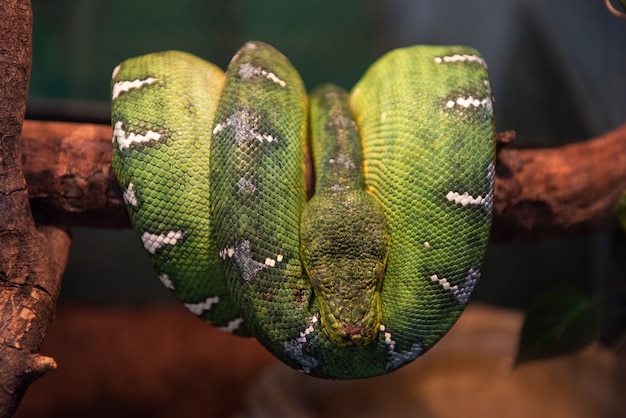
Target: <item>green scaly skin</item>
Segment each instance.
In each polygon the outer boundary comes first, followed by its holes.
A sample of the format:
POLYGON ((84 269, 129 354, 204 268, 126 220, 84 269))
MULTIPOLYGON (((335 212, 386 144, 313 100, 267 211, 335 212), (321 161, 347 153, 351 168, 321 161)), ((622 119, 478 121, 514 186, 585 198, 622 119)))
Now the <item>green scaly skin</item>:
POLYGON ((152 54, 123 62, 113 74, 114 169, 125 195, 131 220, 163 281, 192 312, 222 329, 257 338, 270 352, 292 367, 322 378, 356 378, 374 376, 394 370, 421 355, 443 336, 460 315, 480 274, 480 267, 488 239, 493 199, 494 161, 494 132, 491 93, 484 61, 471 48, 419 46, 392 51, 374 64, 350 93, 349 106, 355 122, 349 122, 344 93, 331 86, 313 93, 310 106, 300 77, 285 57, 266 44, 257 42, 245 44, 231 62, 225 76, 212 65, 180 52, 152 54), (305 151, 308 133, 309 110, 317 181, 316 195, 307 205, 305 192, 305 151), (362 152, 354 138, 357 123, 362 152))
POLYGON ((362 170, 362 154, 359 136, 348 105, 348 94, 336 86, 326 85, 318 88, 311 94, 311 133, 315 172, 319 174, 316 180, 315 194, 306 206, 301 218, 301 258, 318 301, 322 327, 333 343, 341 346, 350 345, 367 345, 378 336, 381 318, 380 293, 389 247, 383 212, 371 195, 364 190, 365 185, 362 170))
MULTIPOLYGON (((232 312, 236 310, 225 283, 219 257, 212 249, 216 247, 216 238, 210 229, 211 214, 207 207, 211 131, 206 126, 212 126, 225 77, 221 69, 192 55, 180 52, 165 52, 127 60, 114 70, 114 80, 143 81, 138 88, 131 84, 117 84, 119 92, 113 91, 112 119, 114 123, 113 169, 122 188, 131 221, 163 283, 195 314, 218 327, 227 327, 233 318, 232 312), (174 161, 188 161, 194 159, 193 165, 177 164, 174 161), (158 244, 176 239, 175 244, 158 244), (147 140, 158 135, 159 140, 147 140)), ((234 331, 247 336, 243 324, 234 331)))

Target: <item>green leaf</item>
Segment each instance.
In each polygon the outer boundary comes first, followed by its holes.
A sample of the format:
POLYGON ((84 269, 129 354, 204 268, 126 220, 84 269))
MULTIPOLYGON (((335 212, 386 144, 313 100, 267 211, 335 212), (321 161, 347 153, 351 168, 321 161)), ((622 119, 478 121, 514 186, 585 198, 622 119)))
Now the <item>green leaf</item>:
POLYGON ((585 294, 581 289, 571 286, 559 286, 548 290, 538 296, 530 306, 522 329, 516 362, 518 364, 525 362, 570 354, 580 350, 595 340, 599 332, 599 321, 598 308, 592 299, 585 294))

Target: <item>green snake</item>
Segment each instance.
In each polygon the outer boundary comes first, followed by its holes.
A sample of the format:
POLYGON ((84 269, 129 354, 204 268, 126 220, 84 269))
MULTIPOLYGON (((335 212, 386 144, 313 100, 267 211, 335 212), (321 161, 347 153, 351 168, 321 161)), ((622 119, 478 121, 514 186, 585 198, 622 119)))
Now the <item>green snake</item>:
POLYGON ((495 172, 493 98, 484 59, 472 48, 456 46, 415 46, 391 51, 371 66, 350 93, 330 84, 316 88, 308 97, 301 78, 286 57, 267 44, 249 41, 235 54, 225 73, 212 64, 184 52, 169 51, 128 59, 114 69, 112 86, 113 166, 133 225, 162 281, 191 312, 222 330, 256 338, 265 348, 289 366, 314 376, 337 379, 370 377, 390 372, 422 355, 450 329, 466 305, 479 277, 490 230, 495 172), (311 156, 315 172, 315 194, 307 201, 307 156, 311 156))

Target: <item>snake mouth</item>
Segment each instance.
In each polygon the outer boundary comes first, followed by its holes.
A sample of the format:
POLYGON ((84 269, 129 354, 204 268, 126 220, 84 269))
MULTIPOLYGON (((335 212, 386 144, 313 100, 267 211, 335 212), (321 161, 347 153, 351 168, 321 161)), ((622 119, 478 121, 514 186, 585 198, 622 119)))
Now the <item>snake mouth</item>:
POLYGON ((333 310, 327 301, 320 301, 320 308, 322 328, 332 343, 338 346, 365 346, 369 344, 377 338, 380 327, 380 308, 379 303, 380 299, 378 294, 374 294, 369 308, 354 317, 350 318, 349 312, 342 312, 349 315, 341 315, 341 313, 333 310))
POLYGON ((343 341, 345 345, 353 345, 360 346, 369 344, 376 336, 376 334, 372 334, 371 330, 367 327, 363 326, 359 324, 345 324, 342 331, 345 335, 343 341))
POLYGON ((332 331, 329 331, 325 326, 326 333, 331 341, 336 345, 341 346, 363 346, 367 345, 376 338, 378 329, 374 330, 373 327, 357 323, 340 324, 339 322, 334 322, 335 326, 331 325, 332 331))

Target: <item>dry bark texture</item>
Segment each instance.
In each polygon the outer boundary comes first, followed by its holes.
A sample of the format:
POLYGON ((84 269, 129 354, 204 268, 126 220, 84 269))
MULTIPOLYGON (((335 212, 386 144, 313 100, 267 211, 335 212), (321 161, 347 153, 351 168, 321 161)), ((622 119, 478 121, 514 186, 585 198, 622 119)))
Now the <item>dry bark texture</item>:
POLYGON ((21 140, 23 169, 28 185, 32 211, 38 223, 45 224, 98 227, 130 227, 130 223, 120 190, 113 176, 111 164, 112 151, 111 140, 112 131, 110 126, 59 122, 47 122, 25 121, 21 140))
POLYGON ((31 34, 32 18, 30 2, 22 0, 0 1, 0 115, 0 359, 0 417, 8 417, 12 415, 28 385, 40 375, 55 367, 54 360, 37 354, 53 314, 61 276, 66 261, 70 240, 66 231, 52 227, 36 228, 30 210, 25 178, 22 174, 18 141, 25 110, 31 63, 31 34))
POLYGON ((571 236, 611 229, 616 225, 614 210, 615 203, 626 190, 626 124, 602 136, 586 141, 555 148, 541 149, 503 149, 498 152, 494 204, 494 221, 492 239, 501 241, 534 240, 542 238, 571 236))

